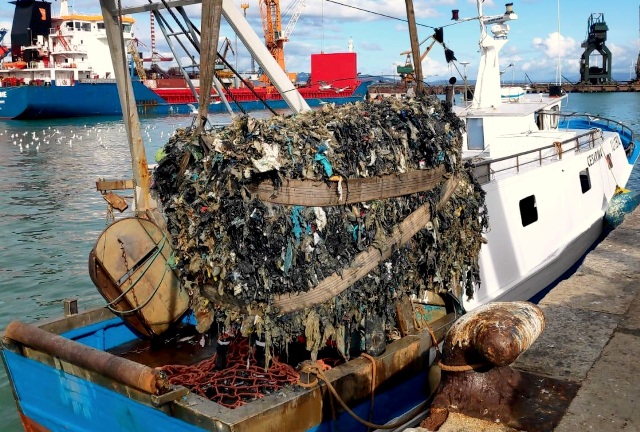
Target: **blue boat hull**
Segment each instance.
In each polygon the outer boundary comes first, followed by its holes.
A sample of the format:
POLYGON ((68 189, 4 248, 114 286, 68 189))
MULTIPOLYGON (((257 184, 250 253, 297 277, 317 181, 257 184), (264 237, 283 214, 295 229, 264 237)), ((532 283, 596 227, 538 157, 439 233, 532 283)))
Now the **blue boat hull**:
MULTIPOLYGON (((79 82, 72 86, 24 86, 0 88, 0 119, 33 119, 99 116, 118 116, 122 114, 116 82, 110 81, 79 82)), ((195 104, 181 103, 170 104, 139 81, 133 81, 134 94, 139 115, 158 115, 187 114, 191 112, 195 104)), ((343 104, 363 100, 366 96, 369 82, 362 82, 354 93, 347 97, 311 98, 306 100, 310 107, 317 107, 327 103, 343 104)), ((240 111, 238 104, 246 112, 266 109, 264 102, 257 100, 236 104, 230 100, 231 109, 240 111)), ((269 108, 276 110, 289 108, 283 99, 265 101, 269 108)), ((217 102, 210 105, 210 113, 222 113, 227 111, 223 103, 217 102)))
MULTIPOLYGON (((237 427, 244 430, 274 431, 278 430, 328 432, 333 430, 366 431, 367 427, 358 422, 346 412, 332 413, 326 391, 298 387, 279 391, 260 400, 257 408, 247 405, 231 410, 199 397, 193 393, 160 403, 150 395, 53 354, 11 343, 6 340, 1 353, 23 423, 52 431, 178 431, 231 430, 237 427)), ((398 350, 388 347, 388 355, 392 363, 407 363, 402 371, 391 373, 376 391, 372 420, 376 424, 384 424, 412 410, 428 398, 426 364, 429 359, 430 336, 416 336, 409 341, 398 341, 398 350)), ((107 318, 60 333, 65 338, 100 351, 105 351, 133 341, 136 337, 120 318, 107 318)), ((359 402, 352 405, 353 412, 368 420, 371 409, 369 397, 361 396, 359 402)), ((368 388, 361 375, 357 380, 364 389, 368 388)), ((346 387, 349 393, 358 392, 352 384, 346 387)), ((383 359, 378 367, 386 368, 383 359)), ((346 370, 353 371, 353 366, 348 366, 346 370)), ((66 322, 61 327, 70 327, 66 322)))

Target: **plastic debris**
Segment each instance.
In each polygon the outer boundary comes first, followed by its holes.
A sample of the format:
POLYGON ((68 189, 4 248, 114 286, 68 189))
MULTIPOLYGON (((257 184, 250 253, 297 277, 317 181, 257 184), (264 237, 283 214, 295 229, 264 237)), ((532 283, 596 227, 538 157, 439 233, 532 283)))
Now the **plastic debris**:
POLYGON ((472 296, 479 279, 478 255, 488 223, 484 203, 484 193, 461 157, 461 122, 442 101, 432 97, 401 100, 391 99, 361 102, 338 107, 329 106, 294 116, 259 119, 240 117, 227 127, 197 136, 187 129, 178 130, 164 147, 165 155, 154 172, 154 191, 161 203, 176 253, 181 280, 190 287, 195 305, 210 304, 210 312, 200 330, 216 320, 228 329, 241 326, 247 316, 260 316, 258 324, 242 327, 246 330, 265 335, 267 343, 282 347, 306 333, 308 349, 314 353, 330 338, 346 357, 353 349, 351 335, 364 330, 366 316, 378 316, 386 333, 396 328, 395 303, 400 296, 411 295, 422 298, 427 290, 439 293, 472 296), (282 300, 294 304, 299 296, 320 286, 348 283, 347 288, 317 304, 312 302, 283 313, 282 300), (401 180, 392 188, 389 181, 410 174, 443 172, 444 176, 435 186, 410 189, 401 180), (427 220, 418 219, 418 233, 402 242, 389 243, 407 216, 427 207, 427 220), (354 203, 355 182, 370 179, 381 192, 372 199, 354 203), (293 181, 302 181, 311 192, 304 201, 288 204, 269 202, 272 196, 285 201, 305 188, 291 187, 293 181), (350 278, 355 269, 354 259, 375 260, 369 272, 350 278), (445 180, 456 178, 457 185, 448 201, 440 203, 445 193, 445 180), (316 202, 325 190, 331 190, 336 204, 320 205, 316 202), (257 189, 270 186, 272 192, 258 196, 257 189), (386 249, 388 257, 380 258, 386 249))

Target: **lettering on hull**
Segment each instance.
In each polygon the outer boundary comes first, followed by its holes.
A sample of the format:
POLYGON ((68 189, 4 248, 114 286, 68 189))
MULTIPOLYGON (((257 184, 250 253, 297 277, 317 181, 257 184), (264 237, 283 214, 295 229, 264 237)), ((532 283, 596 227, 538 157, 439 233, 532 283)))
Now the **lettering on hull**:
POLYGON ((588 156, 587 159, 588 165, 589 167, 593 165, 601 159, 603 155, 601 149, 598 149, 596 152, 588 156))

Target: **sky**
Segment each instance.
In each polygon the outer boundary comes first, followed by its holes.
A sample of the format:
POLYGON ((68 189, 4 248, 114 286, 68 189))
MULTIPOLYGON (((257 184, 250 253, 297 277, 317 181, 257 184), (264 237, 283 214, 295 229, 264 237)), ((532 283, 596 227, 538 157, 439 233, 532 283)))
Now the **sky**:
MULTIPOLYGON (((519 19, 507 22, 510 27, 509 41, 500 54, 503 83, 554 81, 560 65, 560 75, 571 81, 578 81, 580 56, 584 50, 581 46, 587 35, 589 17, 593 14, 603 17, 609 28, 606 45, 612 53, 612 71, 615 80, 635 79, 635 66, 640 48, 640 9, 638 3, 627 0, 513 0, 513 8, 519 19)), ((405 1, 399 0, 280 0, 283 30, 289 22, 292 10, 300 8, 301 13, 285 46, 286 70, 296 72, 308 72, 310 68, 310 53, 346 52, 351 39, 358 56, 358 70, 361 74, 397 77, 396 67, 405 63, 406 56, 400 54, 410 48, 405 1)), ((459 18, 472 18, 478 15, 476 0, 413 0, 419 41, 429 38, 435 27, 444 27, 444 42, 455 54, 458 64, 447 64, 442 46, 436 44, 423 61, 423 75, 426 82, 436 82, 464 74, 464 67, 458 62, 468 62, 466 74, 470 80, 475 79, 479 57, 478 46, 479 26, 477 21, 455 22, 451 20, 451 9, 459 9, 459 18)), ((249 71, 251 62, 246 49, 223 21, 220 36, 229 38, 237 55, 228 52, 226 59, 240 71, 249 71)), ((247 2, 246 16, 253 29, 263 39, 263 32, 258 0, 232 0, 237 7, 247 2)), ((151 47, 149 13, 133 15, 136 20, 134 27, 135 35, 146 47, 151 47)), ((89 14, 99 13, 99 0, 68 0, 73 12, 89 14)), ((6 0, 0 0, 0 27, 11 28, 13 5, 6 0)), ((502 15, 505 10, 505 2, 485 0, 483 4, 484 15, 502 15)), ((156 46, 159 53, 170 53, 158 29, 156 46)), ((200 5, 187 7, 190 17, 197 22, 200 5)), ((123 7, 144 4, 147 0, 121 0, 123 7)), ((52 2, 52 15, 58 15, 60 1, 52 2)), ((601 63, 599 55, 591 60, 591 65, 601 63)), ((427 42, 420 46, 422 52, 429 46, 427 42)))

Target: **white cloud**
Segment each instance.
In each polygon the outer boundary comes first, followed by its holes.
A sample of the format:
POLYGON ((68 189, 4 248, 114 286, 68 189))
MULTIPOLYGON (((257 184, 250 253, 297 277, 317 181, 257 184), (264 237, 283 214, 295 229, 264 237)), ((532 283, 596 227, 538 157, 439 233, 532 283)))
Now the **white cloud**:
POLYGON ((563 36, 557 32, 552 32, 544 39, 537 37, 532 40, 532 45, 535 49, 544 53, 547 57, 557 59, 558 57, 562 58, 574 56, 579 45, 573 38, 563 36))

